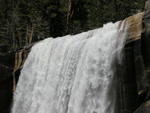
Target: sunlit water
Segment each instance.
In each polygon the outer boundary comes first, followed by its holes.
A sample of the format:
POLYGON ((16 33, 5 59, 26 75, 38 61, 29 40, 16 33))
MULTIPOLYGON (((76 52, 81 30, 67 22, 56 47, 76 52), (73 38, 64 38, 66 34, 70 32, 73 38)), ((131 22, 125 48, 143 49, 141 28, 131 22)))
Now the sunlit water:
POLYGON ((14 95, 14 99, 12 109, 12 113, 115 113, 116 97, 115 77, 116 67, 116 61, 121 63, 121 52, 125 42, 126 38, 126 32, 122 26, 121 22, 114 23, 109 23, 105 25, 101 28, 75 35, 69 35, 61 37, 55 39, 51 38, 46 39, 33 46, 31 51, 25 63, 20 76, 16 91, 14 95))

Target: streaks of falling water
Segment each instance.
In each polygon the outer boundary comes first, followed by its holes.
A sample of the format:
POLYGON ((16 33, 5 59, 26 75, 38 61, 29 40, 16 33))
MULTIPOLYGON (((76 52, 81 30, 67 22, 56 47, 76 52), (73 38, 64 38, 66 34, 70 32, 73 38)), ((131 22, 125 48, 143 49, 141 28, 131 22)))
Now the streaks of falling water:
POLYGON ((31 51, 25 63, 20 76, 16 91, 14 95, 14 99, 11 113, 114 113, 116 99, 115 94, 114 76, 115 76, 115 61, 121 60, 121 51, 124 45, 126 37, 126 32, 123 28, 119 28, 120 22, 114 23, 116 24, 108 23, 102 28, 97 29, 86 32, 76 35, 69 35, 61 37, 55 39, 51 38, 46 39, 37 44, 33 46, 31 51))

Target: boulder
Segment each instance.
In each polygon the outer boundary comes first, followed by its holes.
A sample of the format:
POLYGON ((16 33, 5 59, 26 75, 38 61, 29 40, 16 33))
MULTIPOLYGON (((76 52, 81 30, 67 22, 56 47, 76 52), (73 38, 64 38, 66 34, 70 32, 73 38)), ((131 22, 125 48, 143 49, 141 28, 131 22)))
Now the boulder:
POLYGON ((147 101, 140 106, 134 113, 150 113, 150 100, 148 101, 147 101))
POLYGON ((144 13, 142 12, 137 14, 136 14, 125 19, 124 18, 125 26, 125 27, 127 30, 128 35, 127 33, 128 37, 127 35, 128 38, 126 44, 131 42, 134 41, 141 39, 141 35, 143 31, 142 18, 143 20, 144 13))

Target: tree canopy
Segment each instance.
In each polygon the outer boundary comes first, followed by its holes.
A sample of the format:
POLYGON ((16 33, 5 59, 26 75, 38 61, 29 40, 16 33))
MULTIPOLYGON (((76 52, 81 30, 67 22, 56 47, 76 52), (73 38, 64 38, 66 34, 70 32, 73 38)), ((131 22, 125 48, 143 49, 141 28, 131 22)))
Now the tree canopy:
POLYGON ((0 0, 0 46, 6 48, 2 51, 9 51, 18 49, 33 42, 49 37, 55 37, 62 36, 68 34, 72 34, 100 27, 105 23, 110 22, 114 22, 125 18, 135 13, 143 11, 145 0, 108 0, 0 0))

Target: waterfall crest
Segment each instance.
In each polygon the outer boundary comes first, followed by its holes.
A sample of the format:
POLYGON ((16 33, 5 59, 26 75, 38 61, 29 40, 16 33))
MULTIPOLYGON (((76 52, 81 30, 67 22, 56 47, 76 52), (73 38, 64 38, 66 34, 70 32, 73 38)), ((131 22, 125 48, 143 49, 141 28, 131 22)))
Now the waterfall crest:
POLYGON ((51 38, 46 39, 33 46, 21 72, 21 73, 15 94, 11 113, 115 113, 116 93, 115 85, 115 81, 116 61, 119 62, 121 61, 121 52, 125 42, 126 38, 126 31, 123 26, 121 22, 114 23, 109 23, 105 25, 101 28, 75 35, 69 35, 61 37, 55 39, 51 38))

